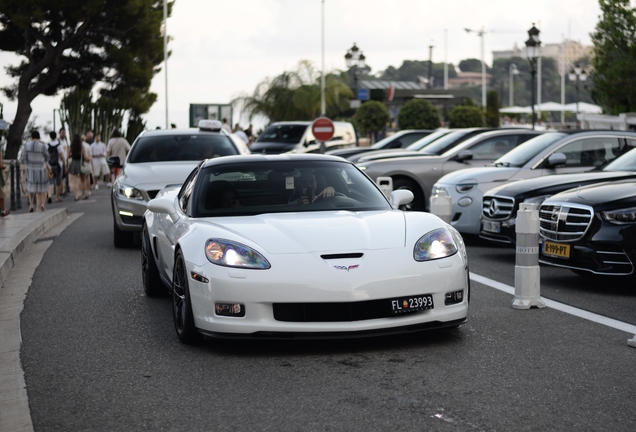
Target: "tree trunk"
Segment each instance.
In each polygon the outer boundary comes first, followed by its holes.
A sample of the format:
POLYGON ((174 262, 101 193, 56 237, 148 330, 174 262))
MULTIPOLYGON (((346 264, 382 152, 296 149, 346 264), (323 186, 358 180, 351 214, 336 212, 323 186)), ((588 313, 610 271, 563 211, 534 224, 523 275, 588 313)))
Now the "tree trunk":
POLYGON ((13 122, 10 127, 7 139, 7 145, 5 155, 5 159, 15 159, 22 144, 22 137, 26 126, 32 112, 28 95, 19 94, 18 99, 18 105, 16 115, 13 122))

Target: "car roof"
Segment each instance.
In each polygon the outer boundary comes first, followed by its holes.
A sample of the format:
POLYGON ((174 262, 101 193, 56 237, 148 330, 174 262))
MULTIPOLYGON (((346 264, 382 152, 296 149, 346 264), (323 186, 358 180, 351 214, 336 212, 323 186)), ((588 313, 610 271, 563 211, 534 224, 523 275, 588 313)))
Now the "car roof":
POLYGON ((145 131, 140 134, 139 137, 144 136, 163 136, 186 135, 222 135, 229 136, 225 131, 215 131, 201 130, 198 128, 184 128, 182 129, 157 129, 145 131))
POLYGON ((351 162, 338 156, 334 156, 321 154, 285 154, 277 155, 255 154, 249 155, 241 155, 225 156, 221 158, 217 158, 209 159, 204 162, 203 167, 232 164, 243 164, 269 162, 302 161, 325 161, 345 163, 351 165, 351 162))
POLYGON ((626 135, 624 134, 636 136, 636 132, 632 131, 626 131, 607 129, 573 129, 571 130, 559 130, 554 132, 564 133, 570 135, 579 134, 608 133, 611 135, 626 135))

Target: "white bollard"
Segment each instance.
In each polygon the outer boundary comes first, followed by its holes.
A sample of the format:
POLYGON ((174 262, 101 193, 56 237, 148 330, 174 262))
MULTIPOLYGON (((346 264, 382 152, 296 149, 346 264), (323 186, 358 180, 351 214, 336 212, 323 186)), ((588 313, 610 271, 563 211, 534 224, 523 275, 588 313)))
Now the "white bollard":
POLYGON ((522 203, 517 214, 516 225, 516 254, 515 277, 515 295, 511 306, 516 309, 528 309, 532 307, 544 308, 545 304, 540 297, 540 271, 538 259, 539 257, 539 217, 536 204, 522 203))
POLYGON ((439 191, 437 195, 431 197, 430 213, 434 214, 440 218, 449 225, 451 221, 452 211, 452 198, 446 195, 446 191, 439 191))
POLYGON ((381 177, 377 177, 376 182, 381 191, 382 191, 387 198, 390 198, 391 193, 393 190, 393 181, 391 177, 385 177, 379 176, 381 177))
POLYGON ((636 334, 633 338, 628 340, 628 345, 632 347, 635 347, 636 349, 636 334))

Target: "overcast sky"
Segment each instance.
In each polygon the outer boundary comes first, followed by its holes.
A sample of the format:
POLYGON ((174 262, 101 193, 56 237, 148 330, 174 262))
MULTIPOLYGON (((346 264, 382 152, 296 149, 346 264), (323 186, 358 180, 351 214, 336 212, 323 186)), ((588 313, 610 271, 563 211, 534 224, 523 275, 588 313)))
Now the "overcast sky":
MULTIPOLYGON (((364 54, 373 73, 392 65, 398 68, 404 60, 428 60, 428 46, 434 45, 433 62, 444 61, 444 34, 447 29, 447 62, 455 64, 466 58, 480 58, 480 38, 475 34, 466 33, 463 28, 486 29, 485 43, 486 61, 492 62, 491 50, 511 49, 515 42, 522 47, 533 22, 540 30, 542 43, 559 43, 564 35, 588 45, 600 13, 597 0, 444 0, 325 0, 325 70, 344 69, 344 55, 355 41, 364 54)), ((181 127, 188 127, 189 103, 226 103, 236 96, 253 92, 257 84, 266 78, 275 76, 286 70, 294 70, 299 60, 308 59, 321 68, 321 0, 176 0, 172 15, 167 24, 172 55, 168 62, 168 78, 169 122, 181 127)), ((165 127, 165 76, 163 70, 153 80, 152 89, 159 97, 147 116, 148 128, 165 127)), ((31 103, 39 126, 52 121, 53 109, 59 107, 59 96, 55 97, 40 96, 31 103)), ((18 58, 12 54, 0 53, 0 87, 13 82, 4 74, 4 66, 17 63, 18 58)), ((17 104, 0 96, 5 119, 12 122, 17 104)), ((248 122, 235 113, 234 121, 248 122)))

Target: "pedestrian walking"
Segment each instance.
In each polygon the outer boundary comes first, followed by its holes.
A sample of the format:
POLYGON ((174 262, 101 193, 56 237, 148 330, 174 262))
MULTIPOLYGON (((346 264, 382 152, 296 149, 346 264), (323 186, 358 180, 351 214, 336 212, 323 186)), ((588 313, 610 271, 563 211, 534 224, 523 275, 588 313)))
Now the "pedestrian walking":
POLYGON ((86 152, 85 147, 83 146, 81 138, 79 134, 75 134, 73 137, 70 148, 70 161, 68 172, 70 178, 71 188, 74 194, 75 200, 77 202, 80 198, 80 193, 82 199, 87 199, 83 185, 82 170, 82 166, 85 159, 89 156, 86 152))
POLYGON ((62 166, 64 158, 64 154, 60 143, 55 132, 53 131, 49 133, 50 141, 47 148, 49 155, 49 165, 51 168, 53 176, 50 180, 49 199, 46 201, 50 203, 54 194, 56 198, 54 202, 60 202, 61 200, 63 173, 63 168, 62 166))
POLYGON ((0 157, 0 217, 5 217, 11 212, 5 208, 5 201, 6 195, 4 191, 5 183, 4 172, 7 166, 3 164, 2 157, 0 157))
POLYGON ((46 210, 45 206, 46 194, 48 190, 49 180, 47 165, 49 158, 49 153, 46 145, 40 141, 40 135, 38 131, 31 131, 31 141, 27 142, 20 156, 20 162, 24 164, 26 168, 26 188, 29 195, 29 212, 34 212, 34 203, 38 213, 46 210))
POLYGON ((99 180, 101 179, 108 184, 110 184, 110 171, 106 161, 106 145, 101 140, 101 134, 95 134, 95 141, 91 145, 92 163, 93 167, 94 189, 99 190, 99 180))
POLYGON ((247 127, 244 131, 249 140, 250 139, 251 139, 253 135, 253 128, 252 124, 249 124, 248 129, 247 127))
POLYGON ((246 143, 244 144, 249 144, 249 139, 248 137, 242 129, 239 124, 238 122, 235 126, 234 131, 232 131, 246 143))
POLYGON ((69 143, 66 135, 66 131, 63 127, 59 129, 58 140, 60 143, 63 152, 62 165, 64 184, 63 192, 60 196, 65 197, 70 191, 70 187, 69 183, 68 170, 69 147, 69 143))
POLYGON ((92 154, 90 144, 93 140, 93 135, 92 131, 88 131, 84 137, 82 137, 82 145, 84 149, 84 154, 88 156, 84 158, 82 163, 83 167, 81 176, 82 182, 82 186, 83 196, 91 196, 92 170, 92 154))
POLYGON ((222 129, 226 131, 228 133, 232 133, 232 129, 229 123, 227 118, 223 118, 222 121, 222 129))
MULTIPOLYGON (((122 135, 119 129, 113 129, 112 137, 109 141, 107 146, 106 157, 108 158, 112 156, 119 156, 120 160, 120 164, 122 167, 124 166, 127 154, 130 150, 130 145, 126 139, 122 135)), ((121 168, 113 168, 113 178, 116 178, 119 174, 121 168)))

